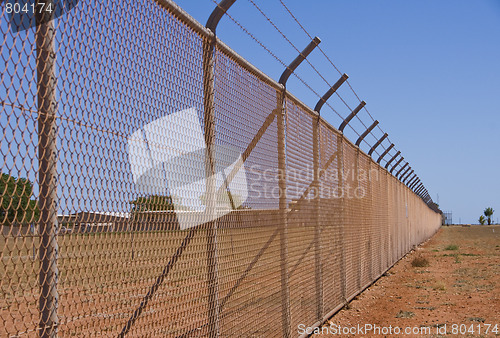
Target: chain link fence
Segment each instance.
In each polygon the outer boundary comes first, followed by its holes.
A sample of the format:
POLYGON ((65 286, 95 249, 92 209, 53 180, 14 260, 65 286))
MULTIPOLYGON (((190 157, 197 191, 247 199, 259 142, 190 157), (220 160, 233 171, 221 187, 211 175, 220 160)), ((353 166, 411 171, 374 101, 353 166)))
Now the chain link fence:
POLYGON ((414 246, 429 238, 441 225, 441 217, 417 195, 276 82, 252 66, 170 1, 130 0, 115 2, 81 0, 76 6, 60 17, 33 16, 39 24, 34 28, 21 30, 7 10, 8 1, 2 4, 0 56, 5 64, 0 79, 1 168, 0 193, 0 335, 9 337, 138 336, 200 337, 209 336, 297 336, 297 325, 317 326, 382 274, 414 246))

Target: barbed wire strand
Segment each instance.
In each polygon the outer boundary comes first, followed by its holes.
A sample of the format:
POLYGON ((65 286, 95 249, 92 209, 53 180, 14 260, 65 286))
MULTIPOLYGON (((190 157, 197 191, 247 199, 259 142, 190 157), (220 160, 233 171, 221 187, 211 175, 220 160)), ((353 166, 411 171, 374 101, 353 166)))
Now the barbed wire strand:
MULTIPOLYGON (((312 39, 312 35, 307 31, 297 18, 285 4, 283 0, 279 0, 281 4, 294 20, 305 33, 308 37, 312 39)), ((319 45, 318 48, 323 55, 327 60, 340 75, 343 74, 337 66, 333 62, 330 58, 323 50, 319 45)), ((354 89, 348 80, 346 80, 349 87, 360 103, 361 99, 354 89)), ((348 108, 352 110, 348 105, 342 98, 340 94, 336 93, 337 95, 348 108)), ((373 121, 375 121, 373 117, 365 106, 364 109, 373 121)), ((380 126, 377 126, 380 132, 384 133, 380 126)), ((388 142, 391 139, 388 137, 388 142)), ((382 145, 384 149, 386 148, 382 145)))
MULTIPOLYGON (((305 28, 297 18, 286 5, 283 0, 279 0, 281 4, 293 19, 306 34, 312 40, 312 36, 305 28)), ((320 51, 326 59, 341 76, 343 74, 330 58, 323 50, 320 46, 317 46, 320 51)), ((359 96, 354 89, 348 80, 346 81, 350 89, 353 93, 359 102, 362 102, 359 96)), ((348 109, 352 111, 350 107, 341 96, 339 93, 336 93, 340 100, 345 104, 348 109)), ((365 105, 364 109, 373 122, 375 120, 365 105)), ((385 133, 380 126, 381 125, 377 125, 378 130, 383 134, 385 133)), ((371 131, 370 134, 376 141, 378 139, 371 131)), ((366 129, 366 126, 358 116, 357 117, 358 119, 363 125, 366 129)), ((392 144, 390 137, 387 137, 387 141, 392 144)), ((386 148, 383 143, 381 145, 385 152, 386 148)), ((395 146, 392 151, 396 153, 397 149, 395 146)), ((374 152, 379 156, 381 155, 375 150, 374 152)), ((391 151, 387 154, 391 156, 391 151)), ((389 159, 393 157, 393 154, 389 159)), ((365 141, 366 144, 370 145, 365 141)))
MULTIPOLYGON (((286 5, 283 0, 279 0, 281 4, 293 19, 306 34, 310 39, 314 38, 312 36, 305 28, 297 18, 286 5)), ((317 47, 323 55, 335 70, 341 75, 343 74, 330 58, 319 45, 317 47)), ((347 79, 346 81, 349 87, 359 102, 361 102, 361 99, 352 86, 350 82, 347 79)), ((351 107, 345 101, 340 94, 336 92, 337 97, 345 104, 348 109, 352 111, 351 107)), ((364 109, 373 122, 375 120, 365 105, 364 109)), ((383 134, 385 133, 380 126, 381 125, 377 125, 378 130, 383 134)), ((376 136, 370 131, 370 135, 376 140, 377 140, 376 136)), ((390 155, 389 159, 393 157, 396 154, 392 155, 390 151, 387 155, 390 155)), ((358 119, 363 125, 366 129, 366 126, 358 116, 358 119)), ((387 137, 387 141, 392 144, 390 137, 387 137)), ((320 73, 320 77, 329 84, 320 73)), ((385 152, 386 148, 382 143, 381 145, 385 152)), ((373 151, 379 156, 381 155, 375 150, 373 151)), ((392 151, 395 152, 398 150, 394 147, 392 151)), ((254 1, 250 0, 249 1, 253 3, 254 1)), ((406 163, 408 161, 402 161, 406 163)), ((366 144, 370 145, 365 141, 366 144)), ((316 69, 313 67, 317 73, 316 69)))
MULTIPOLYGON (((248 0, 260 13, 275 29, 300 55, 301 52, 291 41, 277 26, 264 12, 253 0, 248 0)), ((328 80, 324 77, 310 61, 306 58, 305 60, 309 65, 322 80, 327 84, 329 88, 332 86, 328 80)), ((338 93, 336 93, 349 110, 352 111, 352 109, 338 93)), ((361 119, 357 115, 357 118, 366 131, 367 127, 361 119)), ((312 40, 312 36, 308 37, 312 40)))
MULTIPOLYGON (((232 21, 245 33, 251 38, 273 57, 282 65, 286 68, 289 66, 283 62, 276 54, 272 52, 270 48, 268 47, 256 37, 237 20, 227 12, 224 14, 232 21)), ((305 86, 319 98, 322 96, 311 87, 307 82, 294 72, 292 74, 305 86)), ((327 103, 328 106, 343 120, 342 115, 337 112, 332 106, 327 103)), ((356 135, 361 136, 350 124, 349 126, 353 131, 356 135)), ((215 4, 219 7, 219 4, 214 0, 210 0, 215 4)))
MULTIPOLYGON (((250 37, 268 53, 286 68, 289 66, 275 54, 269 48, 232 16, 226 12, 226 14, 230 20, 234 22, 242 31, 250 37)), ((248 0, 280 34, 299 54, 301 52, 282 31, 277 26, 252 0, 248 0)), ((312 41, 312 37, 308 32, 283 2, 282 0, 279 1, 296 22, 308 36, 312 41)), ((323 97, 318 93, 303 79, 294 72, 293 75, 305 86, 319 98, 323 97)), ((327 60, 336 70, 339 74, 343 74, 323 50, 318 46, 317 46, 323 55, 327 60)), ((313 65, 306 58, 305 60, 320 77, 329 85, 329 83, 313 65)), ((360 103, 362 101, 350 83, 347 81, 349 87, 360 103)), ((326 101, 327 106, 343 120, 345 119, 326 101)), ((337 93, 336 93, 339 98, 351 112, 352 110, 345 100, 337 93)), ((372 120, 372 121, 376 121, 365 106, 364 109, 372 120)), ((353 132, 359 137, 361 135, 350 125, 348 125, 353 132)), ((367 127, 359 117, 360 116, 355 116, 366 129, 367 127)), ((218 7, 220 7, 216 0, 211 1, 218 7)), ((365 140, 362 141, 369 146, 371 145, 365 140)), ((386 148, 382 143, 381 145, 385 152, 386 148)), ((384 133, 380 126, 377 126, 380 131, 384 133)), ((380 156, 377 150, 373 151, 379 156, 380 156)), ((376 137, 372 132, 370 132, 371 136, 376 137)), ((391 151, 396 151, 395 146, 391 151)), ((391 143, 389 137, 386 139, 391 143)))

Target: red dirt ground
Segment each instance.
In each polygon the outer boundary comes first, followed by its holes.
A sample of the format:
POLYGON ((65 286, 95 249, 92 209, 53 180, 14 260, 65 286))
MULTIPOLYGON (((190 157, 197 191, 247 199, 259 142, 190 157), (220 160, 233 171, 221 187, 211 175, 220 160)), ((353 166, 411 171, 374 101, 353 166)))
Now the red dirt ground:
POLYGON ((382 277, 329 320, 322 328, 322 333, 313 336, 372 337, 500 337, 500 226, 472 226, 453 226, 441 228, 435 236, 402 259, 382 277), (428 259, 428 267, 414 267, 411 262, 416 258, 428 259), (366 324, 371 324, 373 329, 367 330, 366 324), (398 335, 396 327, 401 329, 398 335), (409 334, 404 332, 409 327, 409 334), (358 332, 358 324, 362 330, 358 332), (373 330, 377 325, 378 331, 373 330))

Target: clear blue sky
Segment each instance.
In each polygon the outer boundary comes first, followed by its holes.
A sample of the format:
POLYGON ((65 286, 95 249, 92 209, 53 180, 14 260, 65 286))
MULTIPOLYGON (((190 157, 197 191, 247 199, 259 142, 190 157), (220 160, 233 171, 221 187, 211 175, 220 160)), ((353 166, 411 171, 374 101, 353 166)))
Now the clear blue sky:
MULTIPOLYGON (((322 39, 321 47, 340 70, 350 76, 349 81, 362 100, 366 100, 368 110, 410 163, 424 183, 436 202, 438 193, 441 210, 452 211, 454 222, 475 223, 486 206, 495 208, 494 221, 500 216, 500 191, 498 147, 500 143, 500 109, 496 101, 500 98, 500 0, 442 0, 398 1, 349 0, 313 1, 283 0, 312 36, 317 35, 322 39)), ((284 62, 289 63, 297 53, 268 22, 248 0, 238 0, 228 12, 284 62)), ((273 78, 278 79, 283 69, 282 65, 249 37, 230 18, 224 17, 217 30, 218 37, 273 78)), ((310 41, 307 36, 286 12, 278 0, 255 0, 255 2, 300 50, 310 41)), ((215 4, 210 0, 176 0, 178 4, 204 25, 215 4)), ((317 49, 309 59, 331 85, 340 76, 317 49)), ((323 94, 329 86, 305 63, 297 72, 317 93, 323 94)), ((313 108, 318 97, 292 76, 287 89, 313 108)), ((323 114, 332 125, 338 126, 341 120, 330 108, 324 108, 323 114)), ((332 100, 332 107, 345 117, 347 110, 339 101, 332 100)), ((357 101, 344 87, 342 93, 352 108, 357 101)), ((371 122, 364 111, 360 116, 363 121, 371 122)), ((372 143, 382 132, 378 131, 367 143, 372 143)), ((352 130, 345 133, 353 140, 356 136, 352 130)), ((369 145, 363 144, 362 149, 367 150, 369 145)), ((363 128, 357 124, 358 132, 363 128)))

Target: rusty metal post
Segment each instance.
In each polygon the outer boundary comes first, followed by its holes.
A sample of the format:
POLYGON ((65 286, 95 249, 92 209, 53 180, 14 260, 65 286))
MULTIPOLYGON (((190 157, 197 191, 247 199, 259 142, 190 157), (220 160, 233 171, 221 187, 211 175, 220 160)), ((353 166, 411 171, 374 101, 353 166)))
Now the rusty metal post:
POLYGON ((407 183, 408 188, 411 190, 411 187, 416 180, 418 180, 418 175, 415 173, 414 175, 407 183))
POLYGON ((288 219, 288 209, 286 191, 287 182, 286 169, 286 145, 285 120, 286 110, 285 106, 286 92, 286 83, 289 77, 301 63, 314 49, 321 41, 318 37, 315 37, 306 47, 290 64, 284 71, 280 77, 279 82, 284 88, 277 92, 277 109, 278 153, 279 204, 280 216, 280 246, 281 292, 282 314, 282 323, 283 337, 291 337, 290 310, 290 300, 288 270, 288 219))
MULTIPOLYGON (((207 213, 212 214, 216 212, 215 207, 216 192, 215 181, 215 166, 212 153, 215 135, 213 106, 214 102, 214 96, 213 73, 214 69, 213 56, 213 42, 204 41, 204 55, 203 59, 204 67, 204 104, 206 156, 205 161, 206 191, 207 198, 206 203, 207 213)), ((215 220, 207 223, 207 230, 206 234, 207 242, 207 277, 208 299, 208 313, 209 333, 210 337, 217 337, 220 335, 218 303, 218 278, 217 255, 217 223, 215 220)))
POLYGON ((412 187, 419 182, 419 179, 417 175, 414 179, 408 182, 408 188, 412 190, 413 190, 412 187))
POLYGON ((406 182, 408 183, 406 183, 409 189, 411 185, 414 181, 414 179, 415 181, 418 177, 416 173, 412 176, 411 175, 411 179, 406 182))
POLYGON ((279 223, 280 245, 281 297, 282 329, 283 337, 291 337, 290 310, 290 299, 288 272, 288 220, 286 190, 286 154, 285 116, 286 112, 284 107, 285 95, 285 87, 282 91, 277 92, 277 111, 276 109, 277 120, 278 176, 279 196, 279 211, 280 219, 279 223))
POLYGON ((421 181, 419 177, 412 185, 410 188, 411 189, 415 192, 416 190, 416 188, 421 181))
MULTIPOLYGON (((361 243, 360 248, 356 253, 357 262, 358 266, 358 272, 357 285, 359 291, 362 287, 362 255, 361 251, 365 244, 363 239, 361 239, 361 243)), ((359 161, 360 151, 359 147, 354 150, 356 150, 356 155, 354 163, 354 171, 355 175, 354 179, 355 191, 359 188, 359 161)), ((363 224, 360 225, 359 222, 355 222, 359 226, 358 233, 362 237, 362 232, 363 224)), ((355 199, 359 200, 355 203, 360 203, 359 199, 355 195, 355 199)), ((361 210, 363 208, 362 206, 358 208, 361 210)), ((365 216, 360 216, 363 218, 365 216)))
MULTIPOLYGON (((212 42, 204 40, 203 60, 204 66, 204 122, 206 150, 205 165, 206 187, 206 205, 207 213, 211 215, 216 212, 216 208, 215 165, 212 152, 215 138, 215 119, 213 110, 214 100, 214 69, 213 52, 215 40, 215 35, 212 42)), ((208 313, 209 337, 217 337, 220 335, 218 303, 219 298, 218 291, 218 272, 217 249, 217 220, 206 223, 207 255, 207 278, 208 300, 208 313)))
MULTIPOLYGON (((40 288, 39 305, 40 318, 38 332, 38 336, 43 338, 56 337, 59 323, 57 312, 59 299, 57 287, 58 281, 58 268, 57 264, 58 256, 57 229, 57 132, 56 117, 57 109, 56 92, 57 88, 55 42, 56 36, 52 13, 44 12, 36 14, 37 24, 36 28, 37 72, 38 106, 38 146, 39 168, 38 178, 40 189, 38 203, 40 211, 39 228, 40 241, 39 252, 40 267, 39 274, 39 284, 40 288)), ((54 5, 52 1, 48 0, 50 4, 54 5)))
MULTIPOLYGON (((209 38, 203 40, 203 72, 204 76, 203 80, 204 90, 204 118, 206 150, 205 167, 207 205, 206 203, 207 214, 212 215, 211 219, 215 219, 216 207, 216 188, 215 165, 213 155, 213 150, 215 137, 214 92, 214 56, 216 41, 216 28, 220 20, 229 8, 236 0, 223 0, 217 6, 211 14, 207 22, 206 27, 214 34, 209 38)), ((206 236, 207 240, 207 278, 208 300, 208 328, 210 337, 220 337, 220 332, 219 293, 217 245, 217 221, 213 220, 206 224, 207 228, 206 236)))

